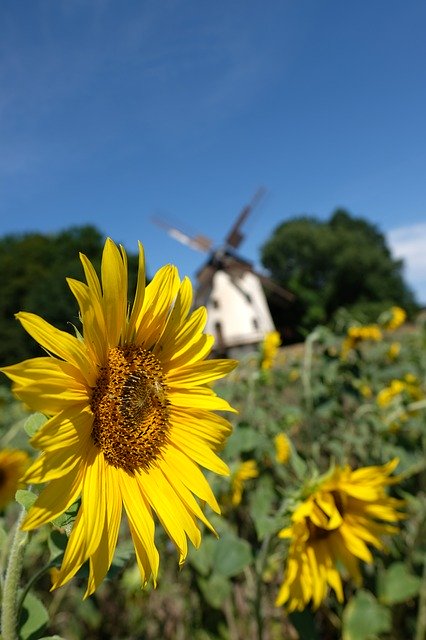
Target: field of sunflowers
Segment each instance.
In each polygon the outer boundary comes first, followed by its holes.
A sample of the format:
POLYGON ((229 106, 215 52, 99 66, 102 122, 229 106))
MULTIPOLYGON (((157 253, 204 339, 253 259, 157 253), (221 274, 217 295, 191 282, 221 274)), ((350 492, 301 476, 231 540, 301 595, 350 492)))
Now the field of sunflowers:
MULTIPOLYGON (((56 346, 62 376, 75 376, 73 389, 56 380, 39 395, 47 377, 54 378, 52 356, 37 359, 44 362, 4 370, 24 404, 13 395, 4 376, 1 389, 0 518, 2 597, 2 640, 65 639, 164 640, 426 640, 426 430, 426 322, 421 318, 407 324, 404 311, 395 307, 380 316, 375 324, 363 325, 342 313, 333 328, 319 327, 301 344, 281 347, 277 334, 267 336, 260 352, 244 357, 234 369, 223 361, 177 365, 182 352, 170 353, 175 368, 160 378, 158 363, 171 342, 156 336, 155 315, 147 321, 143 335, 151 335, 153 348, 113 348, 108 351, 108 367, 100 370, 90 408, 96 419, 90 435, 116 475, 108 475, 87 451, 83 418, 64 419, 75 403, 85 412, 71 359, 73 344, 56 346), (128 401, 120 419, 146 421, 149 405, 151 450, 135 453, 129 434, 104 435, 105 414, 111 415, 117 389, 128 401), (136 465, 146 471, 145 494, 134 481, 136 465), (128 519, 122 517, 111 478, 116 478, 128 519), (79 485, 79 461, 87 454, 85 483, 79 485), (170 420, 174 427, 162 441, 163 425, 170 420), (149 370, 149 377, 137 378, 137 365, 149 370), (163 455, 173 434, 175 448, 163 455), (200 381, 192 388, 188 385, 191 374, 200 381), (162 466, 158 474, 153 463, 161 459, 162 466), (95 542, 89 531, 99 531, 95 542)), ((170 286, 170 299, 178 299, 181 308, 166 317, 173 318, 174 346, 189 325, 180 321, 189 296, 186 281, 170 286)), ((60 345, 59 335, 23 313, 21 323, 43 345, 60 345)), ((83 311, 96 284, 88 264, 89 287, 72 286, 83 311)), ((157 286, 174 275, 162 272, 157 286)), ((120 258, 111 246, 110 263, 120 258)), ((201 335, 196 349, 207 351, 201 335)), ((119 324, 104 329, 108 338, 119 324)), ((86 324, 94 321, 87 311, 86 324)))

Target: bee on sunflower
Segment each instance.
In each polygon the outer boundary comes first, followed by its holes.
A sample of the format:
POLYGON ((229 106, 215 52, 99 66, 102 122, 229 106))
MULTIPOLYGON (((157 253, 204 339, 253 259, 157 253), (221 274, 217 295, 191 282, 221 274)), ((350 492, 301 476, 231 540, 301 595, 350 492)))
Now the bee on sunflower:
POLYGON ((55 573, 53 589, 67 583, 85 562, 89 560, 89 576, 85 598, 100 585, 111 564, 118 537, 123 508, 126 514, 143 585, 152 577, 155 585, 159 564, 159 555, 154 540, 156 516, 178 549, 180 564, 186 559, 189 540, 197 547, 201 540, 200 521, 214 530, 199 504, 206 502, 215 513, 221 511, 200 466, 222 475, 229 474, 228 468, 216 453, 231 431, 230 422, 213 411, 233 411, 232 407, 212 390, 211 383, 229 373, 236 365, 235 360, 207 359, 213 345, 213 337, 203 333, 207 311, 202 307, 192 311, 192 285, 186 277, 181 282, 176 267, 166 264, 145 287, 144 247, 139 243, 139 265, 136 291, 132 305, 128 305, 127 255, 122 247, 107 238, 103 251, 100 280, 88 257, 80 255, 87 283, 67 279, 79 306, 83 332, 75 336, 56 328, 32 313, 21 312, 16 315, 26 331, 41 345, 48 355, 3 368, 3 372, 12 380, 14 393, 29 407, 48 416, 48 420, 33 437, 32 444, 42 452, 24 475, 25 483, 47 483, 23 522, 23 529, 29 530, 52 521, 77 501, 81 500, 60 570, 55 573))

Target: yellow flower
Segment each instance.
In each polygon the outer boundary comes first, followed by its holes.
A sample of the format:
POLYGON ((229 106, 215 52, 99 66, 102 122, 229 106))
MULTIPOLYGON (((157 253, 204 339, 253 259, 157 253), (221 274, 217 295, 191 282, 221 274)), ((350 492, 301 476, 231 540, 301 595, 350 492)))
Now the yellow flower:
POLYGON ((342 565, 358 586, 362 582, 359 561, 370 563, 374 560, 368 545, 383 550, 382 535, 396 533, 399 528, 389 523, 395 523, 404 517, 398 510, 404 502, 386 495, 385 487, 398 480, 389 478, 399 461, 395 459, 384 465, 367 467, 353 471, 348 467, 337 467, 320 481, 308 497, 296 507, 291 518, 291 526, 278 533, 281 538, 290 538, 290 545, 284 579, 276 601, 276 605, 285 605, 289 611, 303 610, 311 600, 315 609, 326 599, 329 588, 333 589, 340 603, 344 600, 341 576, 337 566, 342 565))
POLYGON ((359 390, 361 394, 364 398, 371 398, 373 393, 371 388, 369 385, 365 384, 361 384, 359 388, 359 390))
POLYGON ((247 480, 258 477, 259 474, 255 460, 248 460, 241 463, 237 470, 231 479, 231 502, 233 506, 238 506, 241 502, 244 485, 247 480))
POLYGON ((390 382, 390 385, 382 389, 377 396, 377 402, 380 407, 386 407, 390 405, 395 398, 405 393, 409 400, 410 401, 415 401, 423 398, 423 393, 419 386, 419 383, 416 377, 412 374, 406 374, 404 380, 394 379, 390 382))
POLYGON ((388 356, 390 360, 395 360, 398 356, 400 352, 401 348, 401 346, 399 342, 392 342, 387 352, 387 356, 388 356))
POLYGON ((279 347, 281 343, 280 335, 278 331, 271 331, 266 334, 262 345, 261 366, 262 370, 267 370, 271 368, 275 360, 279 347))
POLYGON ((111 564, 118 537, 123 507, 126 513, 143 584, 152 576, 155 584, 158 571, 159 557, 154 538, 156 516, 179 551, 179 562, 183 563, 187 554, 187 537, 196 547, 201 543, 199 520, 212 529, 196 497, 219 513, 217 502, 198 464, 224 476, 229 469, 215 453, 231 430, 228 421, 212 412, 234 410, 208 386, 210 382, 222 377, 235 367, 235 361, 206 359, 212 348, 213 338, 202 333, 206 322, 206 310, 202 307, 191 313, 192 285, 186 277, 181 283, 176 267, 168 265, 159 270, 146 288, 143 247, 139 243, 139 266, 136 292, 132 306, 128 305, 126 252, 108 239, 103 250, 100 281, 90 261, 81 254, 87 284, 71 279, 67 281, 79 304, 83 335, 77 337, 55 328, 34 314, 21 312, 17 316, 24 328, 50 355, 3 368, 14 384, 14 393, 29 406, 51 417, 33 437, 32 443, 43 451, 25 475, 25 482, 47 484, 26 517, 22 528, 29 530, 49 522, 64 512, 80 497, 81 502, 60 569, 55 578, 53 589, 69 581, 85 561, 89 560, 88 596, 99 586, 111 564))
POLYGON ((274 439, 275 444, 276 458, 277 462, 283 464, 287 463, 290 457, 291 453, 291 446, 288 438, 285 433, 281 433, 276 435, 274 439))
POLYGON ((21 480, 29 461, 28 455, 23 451, 15 449, 4 449, 0 451, 0 509, 4 508, 14 497, 17 490, 21 484, 21 480))
POLYGON ((418 379, 415 375, 411 373, 407 373, 404 377, 405 382, 406 382, 411 385, 418 385, 419 383, 418 379))
POLYGON ((406 320, 406 314, 405 310, 398 306, 393 306, 390 310, 390 317, 385 324, 385 328, 389 330, 394 330, 398 328, 403 325, 406 320))
POLYGON ((343 341, 341 354, 343 358, 362 341, 368 340, 373 341, 378 341, 382 340, 383 335, 378 325, 374 324, 373 325, 359 326, 353 326, 348 328, 347 335, 343 341))

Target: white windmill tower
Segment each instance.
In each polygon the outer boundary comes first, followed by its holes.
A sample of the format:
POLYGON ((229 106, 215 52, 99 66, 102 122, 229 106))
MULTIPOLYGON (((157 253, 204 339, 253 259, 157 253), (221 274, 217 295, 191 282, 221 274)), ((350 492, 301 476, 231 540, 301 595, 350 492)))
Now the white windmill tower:
POLYGON ((241 228, 250 213, 263 195, 264 190, 260 189, 249 204, 244 207, 219 248, 212 250, 212 241, 208 238, 200 235, 192 236, 160 219, 154 218, 155 223, 166 229, 167 233, 180 242, 194 249, 209 253, 209 257, 197 272, 197 287, 194 301, 196 306, 205 305, 208 312, 206 332, 215 336, 215 354, 237 356, 255 349, 263 340, 265 335, 275 328, 262 285, 269 288, 280 297, 290 301, 294 298, 293 294, 277 285, 264 275, 255 271, 251 263, 237 255, 236 251, 244 238, 241 228))

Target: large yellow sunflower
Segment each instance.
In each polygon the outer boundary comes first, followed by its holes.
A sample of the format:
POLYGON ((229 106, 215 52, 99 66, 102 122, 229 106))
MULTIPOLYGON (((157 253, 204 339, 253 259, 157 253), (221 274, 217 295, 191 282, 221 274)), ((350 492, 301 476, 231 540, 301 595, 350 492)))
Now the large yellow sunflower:
POLYGON ((217 513, 220 509, 199 465, 220 474, 228 474, 228 468, 215 453, 231 430, 228 421, 212 412, 233 410, 227 402, 217 396, 210 386, 211 382, 226 375, 237 363, 229 360, 206 360, 214 340, 203 332, 207 316, 204 307, 191 312, 192 286, 186 277, 181 283, 176 267, 168 265, 159 270, 146 288, 143 247, 139 243, 139 266, 136 292, 132 306, 128 305, 126 252, 108 239, 103 250, 100 281, 90 261, 81 254, 87 284, 71 279, 67 281, 79 305, 83 330, 77 337, 55 328, 36 315, 23 312, 16 314, 24 328, 50 354, 1 369, 13 381, 15 394, 30 407, 51 417, 33 438, 32 443, 43 452, 24 475, 27 483, 48 483, 25 518, 23 528, 29 530, 51 521, 66 510, 80 497, 81 502, 60 569, 55 575, 53 588, 59 587, 71 579, 85 561, 89 560, 90 570, 86 597, 97 588, 111 565, 124 506, 143 583, 158 574, 159 556, 154 541, 154 513, 179 550, 179 563, 187 556, 187 537, 197 547, 201 539, 199 520, 212 529, 196 498, 206 503, 217 513))
POLYGON ((276 605, 285 605, 289 611, 303 610, 311 600, 316 609, 326 597, 329 587, 334 590, 339 601, 343 601, 343 590, 338 564, 342 566, 357 585, 361 584, 360 560, 370 564, 374 560, 368 545, 383 551, 382 535, 397 533, 398 527, 392 525, 405 516, 398 510, 404 502, 388 496, 385 487, 395 482, 395 478, 389 477, 399 462, 395 459, 382 466, 370 466, 353 471, 348 467, 335 467, 331 473, 320 481, 308 497, 297 506, 293 513, 291 526, 282 530, 278 536, 291 539, 285 575, 276 601, 276 605))

